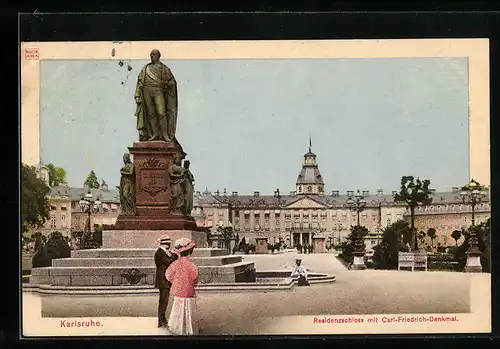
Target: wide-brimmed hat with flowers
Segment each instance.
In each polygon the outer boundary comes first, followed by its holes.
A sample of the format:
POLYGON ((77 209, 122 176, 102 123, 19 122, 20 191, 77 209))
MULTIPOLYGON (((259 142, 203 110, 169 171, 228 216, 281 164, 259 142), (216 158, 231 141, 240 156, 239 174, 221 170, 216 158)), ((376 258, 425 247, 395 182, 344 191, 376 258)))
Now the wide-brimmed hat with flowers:
POLYGON ((174 244, 174 251, 177 253, 179 253, 187 251, 195 247, 196 245, 196 243, 190 239, 188 238, 183 238, 176 240, 174 244))

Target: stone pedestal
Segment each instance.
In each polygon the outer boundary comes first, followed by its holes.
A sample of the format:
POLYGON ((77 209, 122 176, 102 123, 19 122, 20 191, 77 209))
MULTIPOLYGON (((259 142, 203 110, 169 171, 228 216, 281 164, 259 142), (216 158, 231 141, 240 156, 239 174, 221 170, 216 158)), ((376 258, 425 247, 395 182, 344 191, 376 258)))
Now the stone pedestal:
POLYGON ((189 238, 195 242, 197 248, 208 248, 213 246, 207 244, 206 233, 202 232, 186 230, 116 230, 110 231, 103 231, 103 235, 102 239, 103 243, 102 248, 109 249, 140 248, 157 248, 159 244, 157 240, 164 235, 168 235, 175 243, 175 240, 186 237, 189 238))
POLYGON ((130 154, 133 156, 133 161, 136 177, 135 181, 136 201, 136 215, 132 216, 124 215, 120 215, 115 224, 114 229, 121 230, 196 230, 196 223, 193 217, 187 217, 180 215, 170 215, 168 207, 171 195, 169 172, 174 160, 174 156, 178 154, 181 158, 185 158, 185 154, 180 145, 176 142, 151 141, 153 142, 135 142, 133 147, 129 147, 130 154))
POLYGON ((468 252, 467 256, 467 260, 465 270, 465 272, 472 273, 481 273, 482 271, 482 267, 480 259, 481 255, 481 252, 477 252, 473 251, 475 252, 468 252))
POLYGON ((366 269, 366 266, 364 262, 364 251, 358 251, 360 252, 355 252, 353 253, 354 259, 353 264, 351 268, 353 270, 362 270, 366 269))
POLYGON ((256 244, 255 253, 258 254, 267 254, 268 252, 268 246, 267 237, 257 237, 256 240, 256 244))
POLYGON ((326 251, 326 244, 325 246, 326 237, 322 236, 316 236, 316 234, 313 238, 313 252, 316 253, 325 253, 326 251))

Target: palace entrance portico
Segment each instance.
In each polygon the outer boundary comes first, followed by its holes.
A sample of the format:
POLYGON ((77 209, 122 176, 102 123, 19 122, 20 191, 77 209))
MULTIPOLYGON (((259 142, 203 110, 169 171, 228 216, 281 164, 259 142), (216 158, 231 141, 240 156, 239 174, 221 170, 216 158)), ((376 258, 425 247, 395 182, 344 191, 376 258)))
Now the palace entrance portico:
POLYGON ((302 246, 307 243, 309 245, 313 244, 312 243, 312 232, 307 232, 302 231, 298 232, 293 232, 292 234, 293 242, 293 246, 295 246, 299 244, 302 246))

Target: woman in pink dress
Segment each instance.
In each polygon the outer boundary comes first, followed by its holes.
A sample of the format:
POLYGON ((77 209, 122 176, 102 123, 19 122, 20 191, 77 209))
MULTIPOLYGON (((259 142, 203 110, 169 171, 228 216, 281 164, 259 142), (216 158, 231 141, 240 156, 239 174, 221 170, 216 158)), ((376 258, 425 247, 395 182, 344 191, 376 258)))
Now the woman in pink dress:
POLYGON ((172 283, 170 293, 174 298, 168 324, 169 329, 173 334, 180 335, 195 335, 199 333, 197 308, 196 309, 195 286, 198 280, 198 269, 190 259, 189 257, 192 253, 196 244, 188 238, 184 238, 177 240, 174 244, 175 253, 181 257, 171 263, 166 272, 166 279, 172 283))

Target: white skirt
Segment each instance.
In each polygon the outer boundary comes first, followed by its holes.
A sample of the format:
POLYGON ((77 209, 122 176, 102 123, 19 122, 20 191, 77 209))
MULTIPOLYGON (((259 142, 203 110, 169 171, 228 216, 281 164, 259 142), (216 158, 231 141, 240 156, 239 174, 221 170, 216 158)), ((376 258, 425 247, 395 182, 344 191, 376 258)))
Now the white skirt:
POLYGON ((196 298, 183 298, 174 296, 172 307, 170 315, 168 322, 168 327, 171 332, 176 335, 196 335, 199 333, 198 322, 198 317, 196 303, 196 298))

